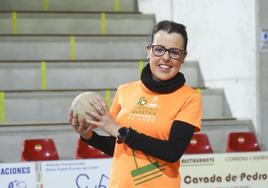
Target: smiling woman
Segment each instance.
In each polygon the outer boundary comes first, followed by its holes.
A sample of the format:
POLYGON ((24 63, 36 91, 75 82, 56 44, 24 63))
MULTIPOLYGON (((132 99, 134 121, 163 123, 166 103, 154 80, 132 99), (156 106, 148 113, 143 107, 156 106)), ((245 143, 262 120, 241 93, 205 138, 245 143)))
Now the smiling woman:
POLYGON ((181 65, 184 61, 185 56, 186 58, 186 53, 184 47, 184 41, 182 35, 178 33, 168 33, 167 31, 161 30, 154 35, 153 44, 149 46, 148 50, 147 50, 150 66, 150 68, 153 74, 153 79, 159 81, 163 81, 168 80, 174 77, 179 72, 181 65))
POLYGON ((98 97, 99 104, 95 106, 96 112, 89 113, 91 118, 79 120, 77 115, 71 110, 69 114, 69 122, 80 135, 82 140, 88 144, 103 151, 106 154, 113 156, 110 184, 110 188, 131 188, 135 187, 142 188, 154 188, 163 187, 176 188, 180 187, 179 160, 185 151, 195 131, 199 131, 201 127, 201 98, 200 94, 185 83, 184 75, 180 72, 180 68, 187 54, 187 33, 184 25, 170 21, 165 21, 160 22, 154 26, 151 36, 151 41, 146 48, 149 62, 143 69, 141 75, 141 80, 121 85, 117 90, 113 103, 109 112, 104 100, 98 97), (97 126, 111 136, 105 137, 98 134, 92 130, 87 129, 89 125, 97 126))

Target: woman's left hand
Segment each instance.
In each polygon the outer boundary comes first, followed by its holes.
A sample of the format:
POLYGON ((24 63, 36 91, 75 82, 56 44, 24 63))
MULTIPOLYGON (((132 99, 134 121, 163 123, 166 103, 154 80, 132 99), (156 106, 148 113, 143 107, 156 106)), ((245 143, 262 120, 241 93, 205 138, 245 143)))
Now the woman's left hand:
POLYGON ((91 116, 93 120, 87 119, 86 120, 89 124, 94 125, 101 128, 103 130, 110 135, 116 137, 118 130, 120 127, 115 121, 110 113, 106 104, 100 97, 97 97, 97 101, 101 104, 99 105, 94 105, 93 103, 89 103, 96 109, 96 112, 91 111, 86 113, 91 116))

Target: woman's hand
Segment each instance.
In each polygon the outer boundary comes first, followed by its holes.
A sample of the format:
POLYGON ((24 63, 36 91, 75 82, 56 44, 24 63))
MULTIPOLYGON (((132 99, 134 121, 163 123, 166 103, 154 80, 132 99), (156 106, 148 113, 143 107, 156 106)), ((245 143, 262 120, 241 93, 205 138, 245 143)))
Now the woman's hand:
POLYGON ((95 105, 97 104, 90 103, 96 110, 96 112, 87 112, 87 114, 91 116, 93 120, 87 119, 86 120, 89 125, 91 125, 99 127, 107 133, 112 136, 116 137, 118 130, 120 127, 115 121, 110 113, 106 104, 100 97, 97 97, 97 101, 101 104, 99 105, 95 105))
POLYGON ((75 131, 80 134, 83 138, 87 140, 88 139, 90 139, 92 135, 92 130, 94 127, 94 126, 90 124, 84 119, 78 120, 78 114, 73 113, 73 111, 71 110, 68 115, 68 120, 69 122, 72 126, 75 131))

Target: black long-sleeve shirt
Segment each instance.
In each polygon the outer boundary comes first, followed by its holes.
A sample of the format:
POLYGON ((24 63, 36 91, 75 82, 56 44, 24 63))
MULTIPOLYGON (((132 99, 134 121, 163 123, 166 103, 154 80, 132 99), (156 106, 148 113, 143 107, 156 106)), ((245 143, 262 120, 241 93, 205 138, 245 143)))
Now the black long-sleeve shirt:
MULTIPOLYGON (((180 159, 187 147, 189 143, 194 132, 194 126, 185 122, 179 121, 174 121, 171 128, 168 140, 161 140, 138 132, 130 128, 128 135, 124 143, 128 145, 130 148, 134 149, 139 150, 147 154, 165 161, 170 162, 174 162, 180 159)), ((101 150, 105 153, 112 156, 113 155, 116 139, 117 138, 97 135, 94 131, 91 139, 87 140, 83 139, 87 143, 101 150)))

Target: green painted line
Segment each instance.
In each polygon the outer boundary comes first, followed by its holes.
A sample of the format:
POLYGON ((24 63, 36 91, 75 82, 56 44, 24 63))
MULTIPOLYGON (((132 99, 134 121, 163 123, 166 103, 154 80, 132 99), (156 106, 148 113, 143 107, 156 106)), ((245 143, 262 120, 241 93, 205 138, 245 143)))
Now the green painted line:
POLYGON ((114 0, 114 12, 119 12, 120 6, 120 0, 114 0))
POLYGON ((5 124, 6 120, 5 107, 5 92, 0 92, 0 123, 5 124))
POLYGON ((46 90, 47 88, 47 74, 46 67, 46 63, 47 62, 43 61, 41 63, 41 90, 46 90))
POLYGON ((48 0, 44 0, 43 3, 44 7, 44 11, 48 11, 48 3, 49 5, 48 0))
POLYGON ((139 77, 140 79, 142 71, 144 67, 144 61, 142 60, 141 59, 138 63, 139 77))
POLYGON ((101 13, 101 33, 102 35, 106 35, 107 34, 106 25, 106 13, 102 12, 104 13, 101 13))
POLYGON ((105 95, 106 103, 109 109, 110 109, 111 105, 111 100, 110 89, 106 89, 105 91, 105 95))
POLYGON ((71 36, 70 39, 69 43, 70 41, 70 56, 73 63, 76 59, 76 41, 75 36, 71 36))
POLYGON ((16 34, 17 32, 17 16, 16 12, 12 12, 12 34, 16 34))

